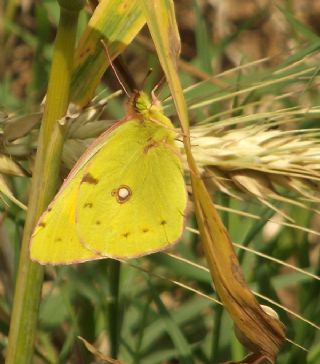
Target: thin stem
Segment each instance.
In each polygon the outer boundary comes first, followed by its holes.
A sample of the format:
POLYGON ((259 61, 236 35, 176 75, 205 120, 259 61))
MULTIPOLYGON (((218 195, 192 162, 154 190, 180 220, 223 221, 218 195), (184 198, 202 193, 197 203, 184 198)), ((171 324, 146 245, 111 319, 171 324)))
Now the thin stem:
POLYGON ((29 199, 28 212, 24 230, 19 264, 10 326, 9 339, 7 351, 6 364, 29 364, 34 363, 33 356, 38 310, 41 297, 41 291, 43 276, 43 267, 29 260, 29 242, 35 223, 54 195, 57 188, 64 134, 64 130, 57 121, 65 115, 68 106, 71 74, 73 65, 74 50, 79 12, 83 5, 83 0, 65 1, 60 0, 60 20, 54 46, 53 62, 51 69, 46 100, 38 146, 29 199))
MULTIPOLYGON (((275 212, 268 207, 267 206, 260 214, 263 218, 264 219, 259 220, 253 225, 244 238, 242 244, 242 246, 247 246, 251 243, 258 233, 260 233, 262 229, 264 226, 268 221, 275 213, 275 212)), ((238 254, 238 258, 241 265, 245 256, 246 251, 244 250, 240 250, 238 254)))
MULTIPOLYGON (((220 345, 221 330, 223 310, 223 306, 217 305, 215 308, 214 312, 214 316, 213 339, 212 344, 210 361, 213 362, 215 361, 215 358, 217 358, 219 353, 220 345)), ((229 196, 225 194, 221 194, 221 204, 226 207, 230 207, 230 198, 229 196)), ((229 213, 226 211, 222 213, 222 218, 224 225, 228 231, 229 227, 229 213)))
POLYGON ((152 301, 152 297, 148 297, 148 298, 145 302, 144 308, 142 314, 141 320, 139 334, 138 332, 137 342, 134 353, 134 358, 133 363, 135 364, 139 364, 140 362, 141 348, 143 340, 145 329, 147 325, 148 314, 150 310, 150 305, 152 301))
POLYGON ((223 306, 217 305, 215 308, 214 313, 215 311, 214 318, 214 325, 212 334, 213 336, 213 340, 211 350, 210 358, 210 362, 215 362, 215 361, 218 356, 219 352, 220 344, 221 326, 222 322, 223 306))
POLYGON ((119 294, 120 272, 120 262, 115 260, 109 260, 109 280, 110 292, 108 300, 108 318, 109 326, 110 348, 110 354, 113 359, 116 359, 118 355, 119 345, 119 312, 120 314, 119 305, 119 294))

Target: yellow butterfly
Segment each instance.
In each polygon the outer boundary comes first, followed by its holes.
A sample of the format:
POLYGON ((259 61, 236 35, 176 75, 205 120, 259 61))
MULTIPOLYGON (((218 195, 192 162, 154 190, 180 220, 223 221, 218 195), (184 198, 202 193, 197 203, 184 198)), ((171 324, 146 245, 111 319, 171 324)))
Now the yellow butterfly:
POLYGON ((122 259, 128 259, 152 253, 168 248, 180 238, 184 227, 184 216, 187 203, 187 196, 179 150, 175 143, 176 134, 170 120, 164 116, 159 102, 153 95, 152 102, 144 92, 137 92, 133 98, 128 116, 103 133, 86 151, 74 167, 46 211, 42 215, 31 237, 30 248, 31 259, 42 264, 70 264, 108 257, 122 259))

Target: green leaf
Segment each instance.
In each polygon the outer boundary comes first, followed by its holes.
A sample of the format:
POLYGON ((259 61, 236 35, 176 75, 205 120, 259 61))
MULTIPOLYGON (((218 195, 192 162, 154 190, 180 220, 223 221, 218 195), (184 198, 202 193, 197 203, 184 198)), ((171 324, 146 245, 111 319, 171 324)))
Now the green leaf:
POLYGON ((79 106, 85 106, 91 99, 101 78, 108 66, 108 61, 101 44, 102 38, 105 42, 111 59, 117 57, 131 42, 140 30, 144 24, 145 20, 139 5, 140 1, 136 0, 102 0, 96 8, 80 40, 75 56, 75 64, 71 87, 71 101, 79 106))

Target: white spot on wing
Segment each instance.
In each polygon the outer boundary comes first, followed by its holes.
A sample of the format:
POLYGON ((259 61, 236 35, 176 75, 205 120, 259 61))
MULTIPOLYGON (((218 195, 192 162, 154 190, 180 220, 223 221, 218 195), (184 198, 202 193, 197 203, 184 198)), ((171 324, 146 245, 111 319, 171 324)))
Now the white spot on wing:
POLYGON ((119 199, 121 199, 122 200, 127 198, 130 194, 129 190, 125 187, 121 187, 118 191, 118 195, 119 199))
POLYGON ((131 188, 125 185, 122 185, 117 188, 112 190, 112 196, 115 196, 116 200, 121 204, 127 202, 130 198, 132 194, 131 188))

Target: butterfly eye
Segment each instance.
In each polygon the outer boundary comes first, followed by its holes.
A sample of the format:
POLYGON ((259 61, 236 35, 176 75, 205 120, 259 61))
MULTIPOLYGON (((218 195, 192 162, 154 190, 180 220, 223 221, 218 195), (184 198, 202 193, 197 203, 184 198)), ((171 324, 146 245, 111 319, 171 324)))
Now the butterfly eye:
POLYGON ((127 186, 123 185, 112 191, 112 196, 115 196, 117 200, 119 203, 123 203, 127 202, 130 198, 132 194, 132 192, 130 188, 127 186))

